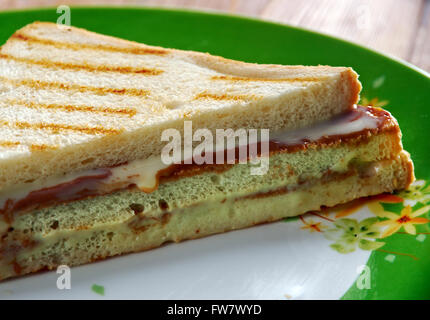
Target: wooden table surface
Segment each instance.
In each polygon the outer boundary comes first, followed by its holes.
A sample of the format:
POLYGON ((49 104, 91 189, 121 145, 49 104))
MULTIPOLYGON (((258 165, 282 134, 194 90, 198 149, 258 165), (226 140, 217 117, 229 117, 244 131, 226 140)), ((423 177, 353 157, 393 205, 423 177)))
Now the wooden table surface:
POLYGON ((116 5, 135 5, 181 7, 205 10, 214 10, 243 15, 299 26, 344 38, 401 58, 412 63, 425 70, 430 72, 430 0, 109 0, 0 0, 0 9, 24 8, 35 6, 56 6, 60 4, 73 5, 105 4, 116 5))

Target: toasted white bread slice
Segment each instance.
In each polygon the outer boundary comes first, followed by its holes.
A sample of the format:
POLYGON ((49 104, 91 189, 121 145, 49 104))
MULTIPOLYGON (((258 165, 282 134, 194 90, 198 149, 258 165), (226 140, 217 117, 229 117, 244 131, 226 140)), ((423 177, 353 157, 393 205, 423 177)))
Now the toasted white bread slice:
POLYGON ((0 191, 14 185, 87 169, 110 166, 160 153, 163 144, 160 140, 161 132, 168 127, 183 131, 183 120, 193 120, 193 128, 207 128, 211 130, 218 128, 264 128, 275 130, 307 126, 349 109, 357 102, 361 86, 354 71, 350 68, 321 66, 317 67, 266 65, 239 62, 202 53, 149 46, 102 35, 71 27, 58 26, 54 24, 37 22, 18 30, 0 50, 0 191))

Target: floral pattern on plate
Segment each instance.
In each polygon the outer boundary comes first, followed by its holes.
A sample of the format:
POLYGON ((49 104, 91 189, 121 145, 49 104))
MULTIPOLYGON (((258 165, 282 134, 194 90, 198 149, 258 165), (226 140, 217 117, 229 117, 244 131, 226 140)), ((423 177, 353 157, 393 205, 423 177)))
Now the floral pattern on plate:
POLYGON ((301 229, 313 232, 320 232, 327 240, 331 241, 330 247, 340 253, 345 254, 352 252, 358 249, 365 250, 378 250, 389 253, 412 256, 406 253, 390 252, 381 249, 386 243, 381 240, 391 236, 396 233, 402 233, 414 236, 421 234, 428 234, 428 232, 421 232, 421 226, 429 224, 430 198, 430 181, 417 180, 408 189, 392 194, 384 194, 376 196, 358 199, 343 205, 325 209, 320 212, 312 212, 300 217, 302 224, 301 229), (314 216, 316 220, 309 217, 314 216))

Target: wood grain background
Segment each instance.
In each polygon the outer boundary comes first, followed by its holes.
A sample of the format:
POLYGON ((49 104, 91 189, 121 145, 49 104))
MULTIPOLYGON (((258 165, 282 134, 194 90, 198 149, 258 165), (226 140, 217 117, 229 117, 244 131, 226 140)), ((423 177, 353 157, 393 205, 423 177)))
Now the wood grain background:
POLYGON ((430 0, 109 0, 0 0, 0 9, 24 8, 38 6, 56 6, 60 4, 73 5, 90 5, 95 4, 161 6, 190 8, 204 10, 213 10, 256 17, 267 20, 299 26, 347 39, 401 58, 414 64, 425 70, 430 72, 430 0))

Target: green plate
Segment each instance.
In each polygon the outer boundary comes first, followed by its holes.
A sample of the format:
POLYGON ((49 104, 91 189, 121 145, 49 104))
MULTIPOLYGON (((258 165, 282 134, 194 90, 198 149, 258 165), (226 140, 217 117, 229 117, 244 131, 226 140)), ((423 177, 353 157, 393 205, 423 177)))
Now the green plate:
MULTIPOLYGON (((416 177, 423 180, 430 180, 429 162, 430 144, 429 133, 430 79, 428 74, 408 64, 354 44, 302 29, 240 17, 178 10, 147 9, 137 8, 72 8, 71 23, 75 26, 106 34, 153 45, 205 52, 243 61, 261 63, 346 66, 352 66, 360 75, 360 79, 363 85, 362 102, 385 107, 398 119, 403 133, 404 146, 411 154, 415 164, 416 177)), ((343 299, 417 299, 430 298, 430 241, 426 237, 430 230, 429 223, 416 225, 416 235, 405 232, 398 232, 387 238, 383 250, 373 250, 366 265, 371 269, 371 287, 365 290, 359 288, 352 282, 350 289, 343 295, 343 299)), ((0 42, 4 43, 15 30, 36 20, 55 22, 59 16, 54 9, 43 9, 0 13, 0 42)), ((428 186, 424 181, 416 187, 418 194, 408 200, 416 211, 427 203, 428 186)), ((399 214, 406 204, 387 203, 383 209, 399 214)), ((426 212, 421 217, 430 217, 426 212)))

